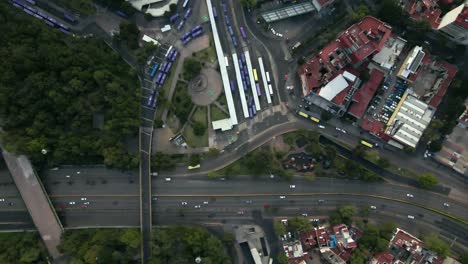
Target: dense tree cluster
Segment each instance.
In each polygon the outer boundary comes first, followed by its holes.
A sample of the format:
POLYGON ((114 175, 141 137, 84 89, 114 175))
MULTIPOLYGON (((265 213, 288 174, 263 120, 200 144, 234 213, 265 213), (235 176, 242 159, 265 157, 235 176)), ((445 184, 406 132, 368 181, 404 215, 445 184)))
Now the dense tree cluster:
POLYGON ((184 78, 189 81, 196 77, 196 76, 200 74, 202 67, 201 62, 195 59, 191 58, 186 58, 183 65, 184 69, 184 78))
POLYGON ((52 29, 41 22, 13 9, 5 3, 0 3, 0 31, 3 35, 0 39, 0 73, 0 115, 3 130, 2 139, 4 146, 10 150, 26 154, 36 163, 49 162, 49 164, 69 163, 95 163, 104 161, 106 165, 123 168, 131 167, 138 163, 137 159, 128 155, 123 144, 124 138, 137 135, 139 120, 139 91, 136 73, 132 70, 102 42, 91 39, 72 39, 57 31, 52 29), (41 153, 42 148, 48 151, 47 156, 41 153))
POLYGON ((334 212, 330 215, 330 223, 333 225, 337 225, 343 223, 349 225, 350 225, 352 221, 352 216, 353 218, 356 214, 357 210, 355 206, 350 205, 346 205, 339 208, 334 212))
POLYGON ((140 249, 140 231, 137 229, 84 229, 82 230, 74 230, 65 232, 63 236, 59 250, 63 253, 71 257, 71 263, 140 263, 139 259, 140 249))
POLYGON ((436 185, 438 182, 438 181, 437 177, 430 173, 424 173, 419 176, 418 177, 418 182, 421 187, 425 189, 429 189, 436 185))
POLYGON ((196 227, 192 227, 176 226, 177 227, 159 228, 155 230, 152 235, 152 254, 151 263, 171 263, 184 264, 195 263, 195 258, 200 257, 203 263, 214 264, 219 263, 228 264, 232 262, 228 256, 221 240, 214 236, 204 229, 196 227))
POLYGON ((24 233, 0 233, 0 263, 5 264, 24 264, 29 263, 42 264, 46 264, 47 262, 46 258, 47 254, 43 245, 42 245, 38 234, 34 232, 26 232, 24 233))
POLYGON ((136 24, 131 22, 126 21, 122 21, 119 26, 120 32, 118 36, 118 38, 126 43, 127 47, 128 47, 133 50, 138 48, 138 44, 140 31, 139 30, 136 24))

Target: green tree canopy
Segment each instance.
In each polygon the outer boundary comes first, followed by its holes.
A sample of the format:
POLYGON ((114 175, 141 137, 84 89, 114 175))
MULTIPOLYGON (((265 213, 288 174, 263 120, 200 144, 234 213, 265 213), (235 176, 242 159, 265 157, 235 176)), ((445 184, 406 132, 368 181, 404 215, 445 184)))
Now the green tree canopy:
POLYGON ((197 227, 174 226, 167 228, 156 228, 152 234, 152 259, 157 263, 172 263, 185 264, 194 263, 195 258, 201 257, 203 263, 224 263, 229 264, 231 262, 220 239, 214 236, 204 229, 197 227))
POLYGON ((402 17, 403 11, 399 4, 399 0, 383 0, 382 2, 380 11, 378 15, 382 20, 386 22, 391 24, 398 23, 402 17))
POLYGON ((284 224, 280 221, 274 221, 274 228, 276 235, 281 236, 285 234, 286 234, 286 228, 284 224))
POLYGON ((437 177, 430 173, 422 173, 418 178, 418 182, 421 187, 425 189, 429 189, 436 185, 438 182, 438 181, 437 177))
POLYGON ((307 231, 311 229, 312 229, 312 227, 311 223, 308 218, 298 217, 294 217, 288 220, 288 226, 295 230, 300 231, 307 231))
POLYGON ((200 122, 194 122, 193 127, 194 134, 197 136, 203 136, 206 130, 206 128, 205 124, 204 124, 200 122))
POLYGON ((427 248, 438 253, 440 256, 445 257, 449 254, 450 250, 449 246, 445 241, 441 240, 437 234, 432 233, 424 237, 423 238, 424 243, 427 248))
POLYGON ((114 52, 101 41, 90 39, 69 38, 38 20, 12 9, 3 0, 0 4, 0 31, 3 35, 0 39, 0 52, 3 56, 0 62, 0 116, 2 122, 2 140, 6 149, 27 155, 36 165, 70 163, 76 164, 105 162, 109 165, 125 169, 134 164, 134 159, 128 155, 123 143, 127 138, 136 136, 139 124, 139 105, 140 91, 136 73, 114 52), (42 148, 48 150, 47 156, 41 153, 42 148))
POLYGON ((0 233, 0 249, 2 249, 0 252, 0 263, 6 263, 4 264, 13 263, 24 264, 28 263, 43 264, 47 264, 47 254, 44 249, 44 247, 41 243, 40 238, 38 234, 34 232, 26 232, 22 233, 0 233))
POLYGON ((200 74, 202 67, 201 63, 197 60, 192 58, 186 58, 183 65, 184 71, 184 78, 187 80, 191 80, 200 74))

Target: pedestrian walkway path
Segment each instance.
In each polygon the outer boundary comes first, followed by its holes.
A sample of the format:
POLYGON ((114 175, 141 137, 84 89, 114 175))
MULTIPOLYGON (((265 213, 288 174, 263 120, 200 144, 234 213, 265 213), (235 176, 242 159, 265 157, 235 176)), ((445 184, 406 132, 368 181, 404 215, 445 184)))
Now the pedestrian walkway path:
POLYGON ((61 236, 63 232, 63 228, 57 215, 39 178, 33 169, 31 164, 27 157, 23 155, 17 157, 3 150, 3 155, 6 163, 9 169, 13 179, 24 201, 34 223, 37 228, 44 243, 50 255, 55 259, 60 258, 61 255, 57 248, 60 243, 61 236))

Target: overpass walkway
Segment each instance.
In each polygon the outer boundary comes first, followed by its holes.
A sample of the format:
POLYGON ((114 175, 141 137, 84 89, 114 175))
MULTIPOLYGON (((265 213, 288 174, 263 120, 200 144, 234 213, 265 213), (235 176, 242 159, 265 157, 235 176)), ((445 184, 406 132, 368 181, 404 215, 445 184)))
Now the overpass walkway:
POLYGON ((25 155, 15 156, 3 150, 3 155, 8 168, 17 187, 22 197, 34 223, 37 228, 44 243, 50 255, 54 259, 58 259, 61 255, 57 248, 60 243, 61 236, 63 232, 63 227, 47 194, 39 178, 33 168, 30 162, 25 155))

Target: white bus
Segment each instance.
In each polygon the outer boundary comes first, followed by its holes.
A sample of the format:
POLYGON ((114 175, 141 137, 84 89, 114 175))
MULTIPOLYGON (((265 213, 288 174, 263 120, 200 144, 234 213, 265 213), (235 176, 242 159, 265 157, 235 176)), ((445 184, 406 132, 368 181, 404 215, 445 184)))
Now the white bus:
POLYGON ((266 76, 267 83, 270 84, 271 80, 270 82, 270 77, 269 72, 265 72, 266 76))
POLYGON ((225 58, 225 63, 227 68, 229 65, 229 61, 226 55, 225 58))

